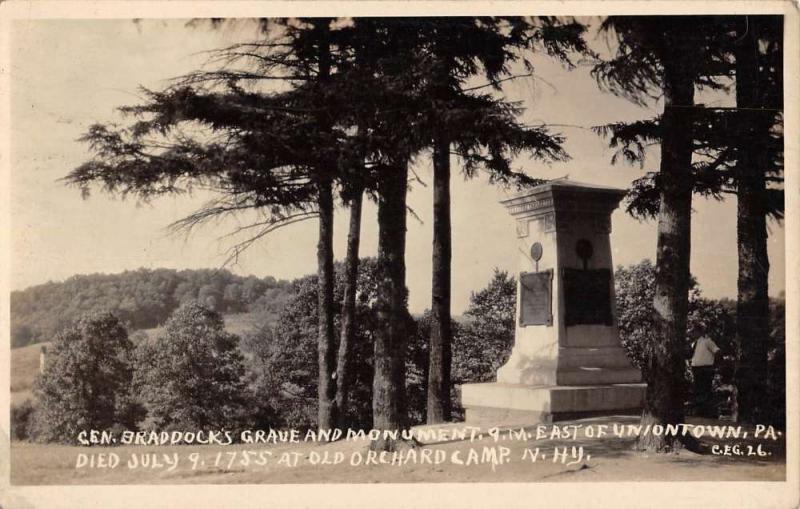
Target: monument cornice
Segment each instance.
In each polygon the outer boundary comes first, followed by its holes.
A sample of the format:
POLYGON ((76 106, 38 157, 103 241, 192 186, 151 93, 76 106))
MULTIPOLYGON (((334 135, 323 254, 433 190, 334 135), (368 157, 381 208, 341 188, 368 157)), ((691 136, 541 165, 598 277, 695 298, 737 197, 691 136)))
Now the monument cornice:
POLYGON ((562 212, 596 214, 610 214, 618 205, 627 192, 621 189, 580 183, 568 181, 552 181, 515 194, 501 202, 508 210, 511 215, 517 217, 533 217, 553 212, 557 213, 562 212))

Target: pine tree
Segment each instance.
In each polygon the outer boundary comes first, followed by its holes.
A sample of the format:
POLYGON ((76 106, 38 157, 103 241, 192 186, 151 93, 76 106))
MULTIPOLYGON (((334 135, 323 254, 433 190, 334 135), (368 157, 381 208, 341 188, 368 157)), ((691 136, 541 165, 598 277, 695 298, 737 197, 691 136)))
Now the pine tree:
MULTIPOLYGON (((735 77, 737 107, 705 107, 695 109, 692 120, 694 159, 692 166, 693 192, 697 195, 723 200, 727 195, 737 195, 737 241, 739 258, 737 338, 740 349, 740 363, 737 379, 741 388, 742 416, 750 420, 759 418, 755 415, 762 406, 759 394, 766 364, 766 344, 769 334, 767 233, 766 219, 781 220, 784 210, 782 185, 783 159, 782 106, 782 18, 774 16, 714 17, 716 24, 709 39, 715 50, 698 81, 729 92, 726 82, 735 77)), ((609 137, 611 146, 618 149, 611 162, 622 156, 627 162, 644 164, 646 145, 660 143, 662 133, 661 118, 629 123, 617 123, 597 128, 598 132, 609 137)), ((658 172, 651 172, 634 182, 627 209, 636 216, 648 218, 657 216, 659 208, 660 180, 658 172)))
POLYGON ((768 182, 782 173, 782 118, 783 18, 778 16, 747 16, 738 23, 734 44, 737 113, 735 121, 744 127, 731 145, 735 148, 736 160, 734 170, 737 200, 737 240, 739 260, 737 286, 737 341, 741 351, 737 375, 740 417, 748 422, 766 422, 772 412, 763 404, 764 382, 767 378, 767 356, 770 333, 770 320, 768 286, 769 264, 767 249, 767 219, 771 212, 783 210, 782 197, 768 188, 768 182))
POLYGON ((254 212, 259 218, 237 231, 250 234, 232 249, 231 260, 258 239, 283 226, 314 217, 319 217, 318 274, 320 307, 319 320, 319 426, 324 429, 334 426, 335 366, 335 334, 332 317, 333 295, 333 231, 334 187, 346 135, 335 126, 340 97, 332 101, 339 89, 332 73, 331 19, 263 21, 265 40, 239 44, 217 51, 211 59, 220 69, 191 73, 163 92, 146 91, 147 103, 122 109, 139 119, 126 130, 95 124, 84 138, 95 152, 95 159, 74 170, 65 180, 87 191, 93 183, 100 182, 107 191, 122 194, 134 193, 145 200, 163 194, 184 192, 198 186, 216 191, 219 197, 201 210, 177 223, 175 227, 189 229, 222 216, 254 212), (181 126, 199 122, 218 136, 209 138, 188 137, 181 126), (270 90, 262 85, 277 80, 290 85, 288 90, 270 90))
POLYGON ((506 100, 482 95, 468 89, 466 81, 481 73, 488 82, 487 88, 500 92, 501 82, 518 77, 511 72, 512 63, 520 63, 532 74, 532 67, 524 52, 534 50, 543 51, 571 66, 570 53, 587 51, 582 35, 585 27, 573 21, 542 18, 465 17, 461 18, 431 18, 417 21, 423 37, 420 53, 427 56, 424 94, 428 101, 425 129, 429 132, 433 166, 433 239, 431 325, 427 415, 427 422, 431 424, 450 420, 452 347, 451 312, 451 225, 450 210, 451 146, 467 163, 464 174, 473 177, 477 168, 487 169, 492 178, 500 180, 511 178, 522 184, 534 184, 537 180, 523 178, 511 170, 510 159, 523 150, 538 159, 546 161, 565 159, 560 136, 550 135, 545 128, 532 129, 516 124, 513 119, 517 113, 506 100), (469 149, 482 143, 492 152, 492 159, 479 161, 470 157, 469 149))
MULTIPOLYGON (((693 126, 697 108, 694 101, 696 85, 718 86, 715 72, 724 52, 720 43, 725 33, 720 20, 709 16, 660 16, 656 17, 610 17, 603 24, 603 30, 614 34, 618 48, 612 58, 597 65, 593 71, 600 84, 615 93, 642 104, 649 99, 663 95, 663 112, 658 123, 661 151, 660 169, 657 175, 658 231, 654 307, 656 311, 654 333, 659 339, 647 356, 642 372, 648 385, 642 418, 643 424, 677 424, 684 420, 683 404, 686 387, 684 372, 684 350, 690 281, 689 269, 691 228, 691 203, 695 179, 692 169, 692 158, 694 150, 693 126)), ((651 434, 638 439, 637 445, 641 450, 666 451, 679 446, 680 437, 669 435, 655 436, 651 434)), ((696 446, 691 440, 685 440, 687 446, 696 446)))

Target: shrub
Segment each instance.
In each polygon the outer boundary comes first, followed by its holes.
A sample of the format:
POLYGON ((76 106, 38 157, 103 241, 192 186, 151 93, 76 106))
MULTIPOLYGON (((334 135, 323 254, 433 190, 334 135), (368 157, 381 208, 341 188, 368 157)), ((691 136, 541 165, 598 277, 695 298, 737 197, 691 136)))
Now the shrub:
POLYGON ((19 404, 11 406, 10 423, 12 440, 26 440, 31 439, 33 415, 35 411, 35 407, 32 400, 28 399, 19 404))

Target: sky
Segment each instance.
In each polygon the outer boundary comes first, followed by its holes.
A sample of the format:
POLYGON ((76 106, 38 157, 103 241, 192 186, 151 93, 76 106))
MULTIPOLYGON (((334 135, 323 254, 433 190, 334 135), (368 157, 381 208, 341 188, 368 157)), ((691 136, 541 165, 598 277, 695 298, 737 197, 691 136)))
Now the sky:
MULTIPOLYGON (((160 90, 172 79, 200 67, 206 58, 202 52, 254 37, 256 31, 246 24, 220 30, 187 27, 183 21, 78 20, 74 21, 18 20, 13 23, 10 52, 11 148, 11 288, 15 290, 50 281, 60 281, 76 274, 117 272, 139 268, 218 268, 226 261, 232 240, 220 238, 237 226, 231 221, 208 225, 188 236, 168 233, 167 226, 197 209, 213 196, 206 194, 164 198, 145 204, 96 192, 84 200, 79 190, 67 187, 58 180, 91 156, 86 145, 77 140, 93 122, 125 122, 114 109, 141 101, 140 86, 160 90)), ((544 123, 564 135, 571 161, 549 165, 518 160, 519 168, 539 178, 562 178, 624 188, 642 174, 642 168, 609 164, 613 152, 589 127, 611 122, 648 118, 658 113, 659 104, 643 108, 599 90, 586 65, 570 71, 544 57, 534 59, 536 78, 522 78, 506 87, 507 95, 524 106, 523 122, 544 123)), ((454 159, 452 186, 452 311, 458 315, 468 307, 470 294, 487 285, 495 268, 517 272, 514 221, 498 201, 513 192, 490 186, 485 178, 463 180, 454 159)), ((694 198, 691 269, 707 298, 736 297, 737 267, 735 197, 721 202, 694 198)), ((228 268, 234 273, 290 279, 315 272, 317 225, 313 219, 278 231, 253 246, 228 268)), ((410 311, 419 313, 430 306, 431 276, 432 210, 430 154, 420 154, 413 169, 422 182, 413 183, 408 200, 414 213, 408 220, 406 264, 410 311)), ((632 264, 655 256, 656 221, 640 222, 619 209, 613 213, 611 242, 615 266, 632 264)), ((776 295, 785 289, 784 230, 780 224, 770 223, 770 293, 776 295)), ((362 219, 362 256, 377 254, 377 207, 367 202, 362 219)), ((334 249, 337 260, 345 257, 347 213, 341 209, 336 215, 334 249)), ((728 105, 730 98, 715 96, 702 99, 709 104, 728 105)), ((658 169, 657 153, 646 161, 645 169, 658 169)), ((603 41, 592 36, 592 44, 602 47, 603 41)))

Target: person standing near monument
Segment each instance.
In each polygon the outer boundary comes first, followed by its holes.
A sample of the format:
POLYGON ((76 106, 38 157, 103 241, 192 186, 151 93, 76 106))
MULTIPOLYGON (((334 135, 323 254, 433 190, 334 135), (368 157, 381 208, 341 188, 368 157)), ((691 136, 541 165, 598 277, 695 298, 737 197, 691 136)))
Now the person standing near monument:
POLYGON ((715 362, 715 358, 720 349, 709 336, 698 329, 694 329, 691 334, 695 341, 691 365, 694 382, 694 397, 698 415, 706 415, 710 413, 710 404, 712 400, 712 384, 715 372, 714 366, 715 362))

